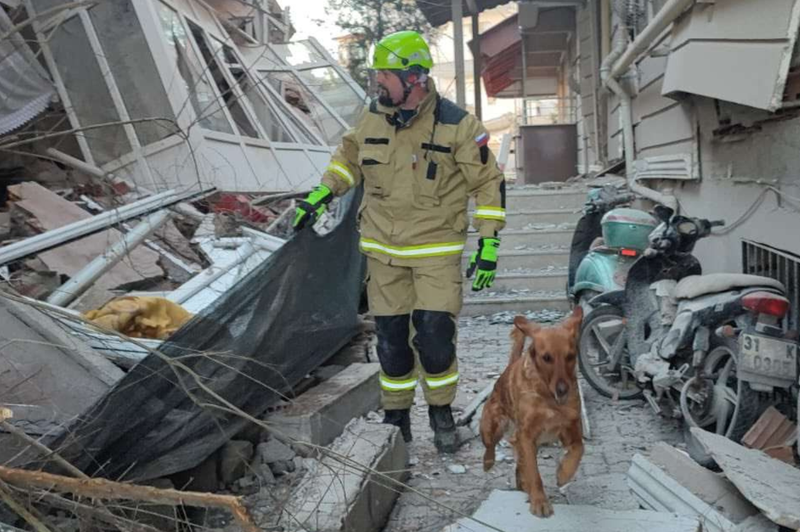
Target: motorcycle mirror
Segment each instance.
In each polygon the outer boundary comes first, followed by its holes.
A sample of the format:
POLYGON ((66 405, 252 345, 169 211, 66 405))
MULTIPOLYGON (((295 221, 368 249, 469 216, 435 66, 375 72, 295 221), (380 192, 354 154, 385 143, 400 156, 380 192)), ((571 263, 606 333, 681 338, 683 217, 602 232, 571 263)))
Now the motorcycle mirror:
POLYGON ((667 222, 670 220, 674 213, 674 209, 661 205, 657 205, 654 209, 654 213, 657 219, 667 222))

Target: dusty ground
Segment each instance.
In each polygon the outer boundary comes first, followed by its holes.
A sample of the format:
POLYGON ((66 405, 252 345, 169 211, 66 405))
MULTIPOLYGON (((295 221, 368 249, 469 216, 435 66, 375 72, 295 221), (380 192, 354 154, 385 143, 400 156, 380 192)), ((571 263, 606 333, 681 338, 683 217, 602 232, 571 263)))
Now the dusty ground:
MULTIPOLYGON (((673 421, 656 417, 642 401, 614 403, 593 391, 588 385, 583 385, 593 438, 586 442, 586 452, 575 480, 561 494, 555 485, 555 472, 561 451, 560 447, 548 447, 539 452, 539 465, 547 492, 554 503, 591 504, 610 509, 637 508, 636 504, 628 490, 625 477, 632 456, 641 451, 644 455, 655 442, 662 441, 682 447, 683 440, 679 425, 673 421)), ((500 450, 507 458, 500 461, 489 474, 482 471, 483 447, 479 439, 474 439, 451 458, 441 458, 434 449, 424 400, 419 389, 416 405, 412 411, 414 440, 410 445, 412 477, 408 485, 426 496, 435 499, 436 504, 409 490, 401 495, 384 532, 437 532, 463 515, 470 515, 493 489, 513 489, 514 477, 513 454, 508 446, 500 450), (464 466, 467 471, 455 473, 448 468, 455 465, 464 466)), ((459 393, 454 406, 457 412, 468 404, 474 396, 505 368, 510 346, 509 335, 511 324, 493 324, 487 319, 464 318, 460 320, 459 351, 461 380, 459 393)))

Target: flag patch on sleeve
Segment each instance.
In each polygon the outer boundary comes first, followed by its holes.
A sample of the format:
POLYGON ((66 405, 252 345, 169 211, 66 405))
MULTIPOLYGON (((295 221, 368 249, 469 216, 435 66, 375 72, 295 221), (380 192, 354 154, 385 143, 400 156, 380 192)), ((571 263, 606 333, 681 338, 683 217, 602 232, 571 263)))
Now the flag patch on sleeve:
POLYGON ((478 146, 481 147, 487 146, 489 141, 490 137, 488 133, 485 132, 475 138, 475 141, 478 146))

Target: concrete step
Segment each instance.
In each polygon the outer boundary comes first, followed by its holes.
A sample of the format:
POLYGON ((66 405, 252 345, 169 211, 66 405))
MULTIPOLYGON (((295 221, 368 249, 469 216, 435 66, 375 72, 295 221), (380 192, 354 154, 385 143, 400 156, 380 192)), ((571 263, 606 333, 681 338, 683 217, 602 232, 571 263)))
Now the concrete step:
POLYGON ((588 191, 580 189, 570 189, 551 191, 547 191, 523 189, 508 189, 506 197, 507 210, 512 211, 519 211, 553 209, 580 209, 584 206, 588 191))
POLYGON ((581 217, 581 209, 544 209, 542 210, 526 210, 522 211, 508 210, 506 214, 506 229, 512 230, 527 229, 532 225, 541 224, 575 224, 581 217))
MULTIPOLYGON (((565 229, 558 228, 554 229, 515 229, 504 230, 500 233, 501 241, 501 248, 510 250, 521 245, 529 248, 533 248, 544 245, 556 245, 569 246, 571 242, 574 230, 572 229, 565 229)), ((477 248, 477 244, 480 237, 479 233, 471 233, 468 235, 467 250, 473 250, 477 248)))
POLYGON ((545 293, 533 293, 529 296, 505 296, 498 294, 491 296, 468 296, 464 298, 464 305, 460 315, 469 317, 473 316, 490 315, 502 312, 511 312, 518 313, 533 312, 545 310, 559 310, 565 312, 569 310, 570 305, 564 293, 547 292, 545 293))
POLYGON ((499 292, 507 292, 513 290, 550 291, 555 292, 564 290, 567 282, 568 276, 566 271, 558 271, 554 272, 535 272, 521 273, 511 272, 499 273, 496 277, 491 290, 499 292))
MULTIPOLYGON (((560 267, 564 267, 568 266, 569 260, 569 250, 565 248, 560 248, 540 250, 504 250, 501 247, 498 257, 498 268, 501 270, 514 270, 520 269, 533 270, 539 270, 544 269, 550 266, 560 267)), ((462 259, 462 265, 465 270, 468 265, 471 252, 465 253, 462 259)))

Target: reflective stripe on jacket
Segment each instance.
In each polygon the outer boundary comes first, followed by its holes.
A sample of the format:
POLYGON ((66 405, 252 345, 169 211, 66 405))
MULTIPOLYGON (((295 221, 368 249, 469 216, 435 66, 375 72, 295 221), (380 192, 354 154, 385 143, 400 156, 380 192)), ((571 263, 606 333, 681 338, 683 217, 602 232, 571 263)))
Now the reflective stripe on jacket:
POLYGON ((363 181, 365 192, 359 213, 362 252, 387 263, 409 266, 462 254, 469 224, 467 213, 469 197, 474 197, 476 209, 471 224, 485 237, 493 237, 505 226, 505 189, 504 178, 488 145, 489 135, 478 119, 446 99, 439 97, 434 84, 429 81, 430 92, 409 121, 404 124, 397 110, 372 102, 364 111, 356 127, 344 136, 321 181, 339 196, 363 181))

